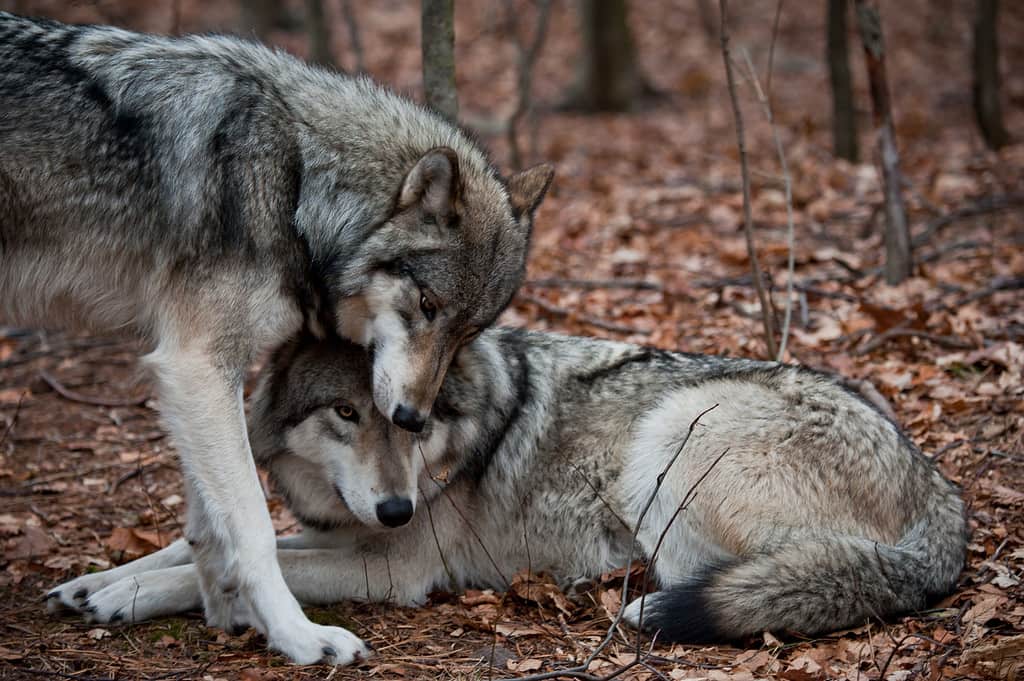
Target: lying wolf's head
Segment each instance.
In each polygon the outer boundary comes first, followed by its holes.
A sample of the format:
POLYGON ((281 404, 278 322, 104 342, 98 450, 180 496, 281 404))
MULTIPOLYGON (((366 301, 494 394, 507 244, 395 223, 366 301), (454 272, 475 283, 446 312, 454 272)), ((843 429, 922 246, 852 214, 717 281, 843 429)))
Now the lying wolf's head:
POLYGON ((402 526, 412 518, 418 499, 435 497, 441 489, 432 477, 444 473, 448 426, 431 419, 417 436, 392 424, 375 409, 371 379, 371 366, 365 349, 343 340, 306 337, 279 348, 266 367, 253 400, 249 422, 252 450, 258 463, 267 467, 293 512, 307 525, 323 529, 356 523, 377 528, 402 526))
POLYGON ((390 217, 370 235, 345 264, 343 291, 335 306, 339 334, 372 350, 372 396, 377 408, 395 424, 414 433, 423 428, 455 350, 492 323, 511 300, 523 279, 532 218, 550 183, 553 172, 550 166, 538 166, 501 181, 493 170, 460 161, 454 150, 441 146, 427 152, 412 164, 399 187, 390 217))

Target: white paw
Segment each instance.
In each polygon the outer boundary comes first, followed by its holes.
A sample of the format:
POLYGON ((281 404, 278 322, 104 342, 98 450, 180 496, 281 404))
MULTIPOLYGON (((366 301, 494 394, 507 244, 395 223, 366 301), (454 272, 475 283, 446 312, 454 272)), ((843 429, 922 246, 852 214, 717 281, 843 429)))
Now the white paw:
POLYGON ((641 607, 643 607, 643 614, 645 622, 648 619, 652 608, 657 598, 657 594, 648 594, 643 598, 637 598, 625 606, 622 613, 622 621, 635 628, 640 628, 641 607))
POLYGON ((195 574, 190 565, 147 572, 121 579, 89 596, 81 609, 88 621, 99 623, 133 623, 164 616, 177 614, 198 608, 200 601, 195 574))
POLYGON ((337 665, 346 665, 368 659, 372 653, 372 649, 356 636, 343 628, 319 625, 306 620, 301 626, 280 627, 268 636, 268 647, 288 657, 296 664, 306 665, 319 663, 337 665))
POLYGON ((117 580, 106 571, 84 575, 60 585, 47 593, 46 598, 47 610, 51 613, 58 612, 63 609, 68 609, 81 612, 89 596, 101 590, 117 580))

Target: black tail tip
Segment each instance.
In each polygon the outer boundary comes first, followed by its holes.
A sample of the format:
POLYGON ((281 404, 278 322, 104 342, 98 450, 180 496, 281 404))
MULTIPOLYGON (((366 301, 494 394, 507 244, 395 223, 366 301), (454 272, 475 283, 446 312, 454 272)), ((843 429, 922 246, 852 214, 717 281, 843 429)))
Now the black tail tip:
POLYGON ((648 595, 643 611, 642 628, 656 637, 661 642, 696 643, 721 643, 731 640, 717 621, 714 612, 707 599, 707 580, 695 580, 695 581, 671 587, 666 590, 648 595))

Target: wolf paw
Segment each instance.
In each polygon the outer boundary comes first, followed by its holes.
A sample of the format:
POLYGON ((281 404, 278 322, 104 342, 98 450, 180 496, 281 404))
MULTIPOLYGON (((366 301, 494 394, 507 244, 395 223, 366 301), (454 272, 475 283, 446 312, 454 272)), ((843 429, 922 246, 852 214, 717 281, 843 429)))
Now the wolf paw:
POLYGON ((268 637, 268 644, 270 648, 290 658, 294 663, 302 665, 315 664, 347 665, 368 659, 372 654, 372 649, 354 634, 342 628, 325 626, 306 621, 301 627, 292 627, 284 628, 268 637))
POLYGON ((96 593, 117 580, 106 576, 104 572, 98 572, 81 576, 58 586, 46 594, 45 599, 47 609, 51 614, 65 610, 72 610, 81 613, 90 595, 96 593))

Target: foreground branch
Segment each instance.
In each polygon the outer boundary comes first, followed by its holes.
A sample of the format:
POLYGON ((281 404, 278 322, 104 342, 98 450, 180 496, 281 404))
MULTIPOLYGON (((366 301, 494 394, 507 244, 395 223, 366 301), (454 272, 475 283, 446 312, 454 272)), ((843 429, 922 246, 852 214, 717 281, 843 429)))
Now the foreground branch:
POLYGON ((729 93, 734 115, 741 168, 745 233, 748 256, 750 260, 753 279, 761 307, 768 357, 773 358, 778 356, 775 338, 775 323, 769 299, 764 287, 753 238, 753 223, 751 203, 751 183, 746 151, 743 116, 736 92, 736 87, 729 47, 729 39, 727 17, 727 0, 720 0, 720 41, 726 73, 729 93))

